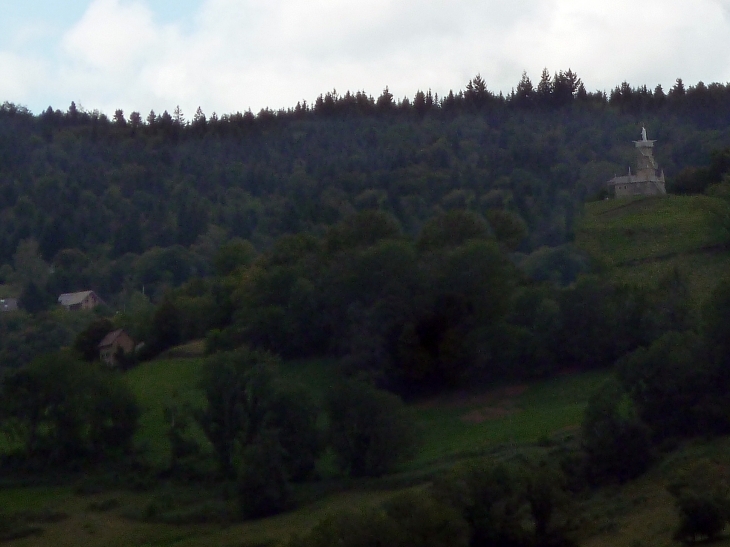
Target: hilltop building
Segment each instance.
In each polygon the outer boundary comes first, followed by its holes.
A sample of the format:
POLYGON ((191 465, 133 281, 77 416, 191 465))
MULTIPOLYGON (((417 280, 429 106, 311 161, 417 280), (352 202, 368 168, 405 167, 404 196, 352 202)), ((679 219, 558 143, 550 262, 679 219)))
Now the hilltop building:
POLYGON ((646 130, 642 127, 642 139, 634 142, 637 153, 637 169, 636 174, 632 174, 629 166, 629 175, 614 177, 607 184, 609 189, 615 197, 646 196, 666 195, 664 172, 660 171, 653 157, 653 147, 656 140, 647 140, 646 130))

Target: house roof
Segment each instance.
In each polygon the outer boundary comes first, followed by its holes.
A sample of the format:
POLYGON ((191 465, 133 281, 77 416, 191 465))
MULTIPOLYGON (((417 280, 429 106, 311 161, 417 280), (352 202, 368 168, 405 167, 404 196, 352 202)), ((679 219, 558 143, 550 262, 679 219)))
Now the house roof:
POLYGON ((92 291, 81 291, 83 292, 67 293, 61 294, 58 298, 59 303, 64 306, 70 306, 82 303, 84 299, 94 292, 92 291))
POLYGON ((123 329, 118 329, 109 333, 103 338, 98 347, 102 348, 103 347, 112 345, 117 338, 122 334, 126 334, 123 329))

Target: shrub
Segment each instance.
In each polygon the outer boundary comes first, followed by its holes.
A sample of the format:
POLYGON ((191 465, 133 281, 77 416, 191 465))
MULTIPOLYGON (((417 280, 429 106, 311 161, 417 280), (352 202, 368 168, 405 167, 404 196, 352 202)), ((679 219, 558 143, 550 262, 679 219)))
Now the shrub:
POLYGON ((631 401, 618 383, 611 381, 604 385, 594 397, 586 410, 582 427, 583 445, 587 458, 587 471, 593 482, 616 481, 622 482, 639 476, 648 468, 652 460, 651 430, 637 418, 631 401))
POLYGON ((366 511, 341 513, 333 517, 320 521, 309 534, 302 536, 296 536, 291 539, 288 547, 329 547, 333 546, 344 547, 398 547, 399 530, 396 522, 386 516, 383 511, 376 509, 364 510, 366 511))
POLYGON ((245 449, 243 453, 238 476, 238 490, 240 507, 243 515, 249 518, 258 518, 277 514, 287 509, 290 505, 291 490, 287 480, 282 448, 275 436, 267 435, 245 449))
POLYGON ((0 384, 3 426, 16 435, 27 457, 36 462, 68 463, 79 458, 100 458, 129 450, 138 423, 139 409, 133 394, 117 373, 94 365, 80 362, 70 353, 58 352, 37 359, 29 365, 6 375, 0 384))
POLYGON ((718 465, 706 460, 700 460, 685 468, 667 488, 674 497, 680 518, 680 523, 675 533, 675 538, 684 541, 696 541, 701 538, 713 539, 721 533, 730 518, 730 492, 727 473, 723 466, 718 465))
POLYGON ((704 345, 702 339, 692 332, 668 332, 646 348, 640 348, 620 360, 617 365, 620 377, 642 420, 651 427, 656 437, 660 439, 677 435, 694 435, 706 427, 714 428, 711 406, 706 405, 716 388, 713 368, 704 354, 704 345))
POLYGON ((719 497, 707 492, 688 492, 680 494, 676 501, 681 519, 680 524, 675 534, 675 538, 684 541, 696 541, 701 538, 714 539, 722 532, 728 520, 728 499, 719 497))
POLYGON ((443 503, 437 501, 429 494, 421 491, 402 494, 386 502, 383 506, 386 515, 396 523, 398 528, 398 545, 405 547, 415 546, 422 547, 457 547, 469 545, 469 525, 456 509, 443 503))
POLYGON ((436 498, 458 509, 469 525, 471 532, 470 545, 499 545, 526 546, 530 543, 531 533, 522 525, 526 512, 525 485, 517 468, 503 464, 498 465, 485 461, 475 461, 453 471, 435 483, 436 498))
POLYGON ((235 446, 239 445, 244 449, 268 435, 274 435, 283 452, 281 457, 287 474, 287 479, 298 480, 305 478, 313 471, 315 462, 322 449, 321 435, 317 427, 318 410, 306 392, 289 388, 283 389, 278 381, 276 373, 277 359, 270 354, 241 348, 237 351, 217 354, 209 359, 204 370, 202 385, 207 401, 206 407, 196 415, 196 419, 213 446, 217 456, 221 473, 230 476, 234 474, 235 446))
POLYGON ((357 512, 346 512, 321 521, 309 534, 291 539, 289 547, 328 547, 335 545, 342 547, 466 547, 469 543, 469 528, 467 523, 455 509, 439 502, 426 492, 411 492, 394 497, 381 507, 357 512))
POLYGON ((397 396, 374 388, 364 383, 353 381, 347 381, 341 383, 329 392, 326 403, 329 417, 329 440, 336 457, 339 468, 353 477, 379 476, 391 471, 400 463, 412 455, 417 444, 416 427, 414 418, 397 396))

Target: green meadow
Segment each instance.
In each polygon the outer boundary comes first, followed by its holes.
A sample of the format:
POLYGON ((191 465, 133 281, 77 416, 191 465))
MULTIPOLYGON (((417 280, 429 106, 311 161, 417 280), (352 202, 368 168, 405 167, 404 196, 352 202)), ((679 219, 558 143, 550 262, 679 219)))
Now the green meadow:
MULTIPOLYGON (((555 436, 571 435, 578 428, 583 410, 592 392, 608 376, 605 371, 562 376, 541 382, 449 394, 441 397, 414 402, 411 406, 417 417, 423 440, 420 453, 396 475, 370 480, 352 481, 334 477, 329 469, 321 482, 302 487, 298 495, 307 501, 294 511, 267 519, 241 523, 214 523, 190 524, 147 522, 138 518, 151 504, 165 498, 190 499, 191 508, 211 493, 204 487, 194 493, 186 486, 161 486, 142 492, 108 491, 80 494, 71 487, 16 488, 0 490, 0 506, 15 511, 38 511, 59 516, 54 520, 37 523, 44 532, 8 543, 17 546, 83 545, 111 547, 127 545, 181 546, 226 545, 266 545, 284 541, 294 533, 304 533, 322 519, 340 511, 372 506, 399 492, 426 484, 433 474, 465 458, 486 454, 509 455, 555 436)), ((195 406, 203 403, 203 397, 197 386, 203 358, 165 359, 146 363, 126 373, 125 377, 138 396, 142 410, 140 429, 135 442, 150 464, 164 468, 170 455, 163 408, 171 403, 195 406)), ((281 371, 284 380, 304 384, 319 397, 338 377, 336 361, 312 360, 283 363, 281 371)))
POLYGON ((588 253, 606 274, 620 281, 644 287, 655 287, 661 278, 677 269, 688 282, 693 300, 698 306, 707 298, 718 281, 730 273, 730 256, 725 247, 730 238, 730 207, 726 201, 705 195, 683 196, 670 196, 658 198, 629 198, 587 203, 576 230, 576 245, 588 253))
MULTIPOLYGON (((461 392, 413 403, 412 407, 417 416, 423 441, 422 448, 408 469, 413 470, 444 460, 451 460, 485 452, 496 446, 534 442, 562 430, 578 426, 588 397, 606 376, 605 371, 568 375, 533 384, 502 387, 472 392, 461 392)), ((198 406, 204 403, 203 395, 197 388, 198 378, 203 362, 202 358, 155 360, 127 372, 126 378, 139 398, 142 414, 136 441, 152 464, 163 467, 169 459, 169 443, 166 436, 167 425, 164 416, 164 407, 172 404, 198 406)), ((338 379, 337 363, 330 360, 312 360, 284 363, 280 369, 284 380, 303 385, 318 398, 338 379)))

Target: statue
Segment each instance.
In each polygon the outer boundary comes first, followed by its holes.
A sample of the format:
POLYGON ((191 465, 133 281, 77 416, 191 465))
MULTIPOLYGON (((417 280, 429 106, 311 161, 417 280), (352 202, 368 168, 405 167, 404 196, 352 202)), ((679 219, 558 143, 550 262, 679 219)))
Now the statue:
POLYGON ((647 141, 647 136, 645 127, 642 126, 642 141, 647 141))

